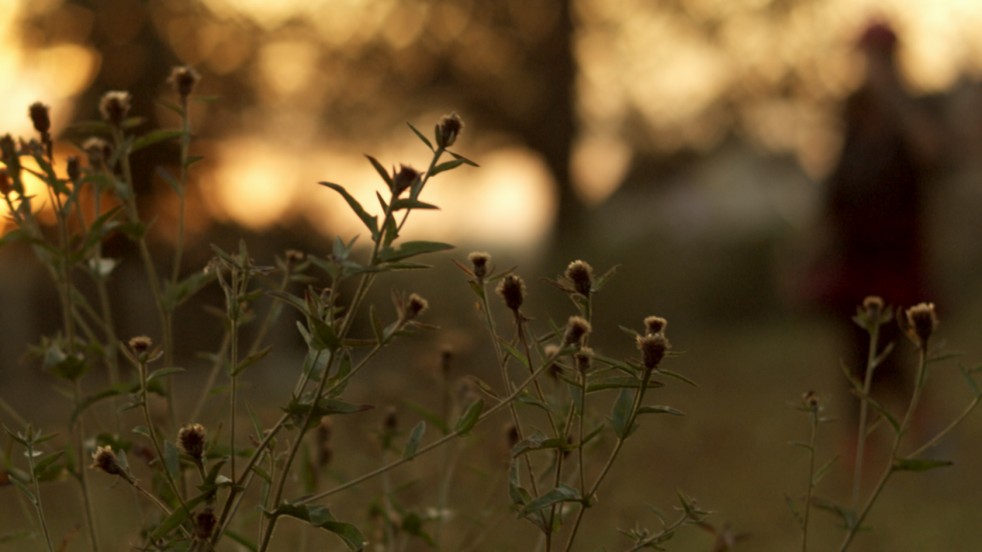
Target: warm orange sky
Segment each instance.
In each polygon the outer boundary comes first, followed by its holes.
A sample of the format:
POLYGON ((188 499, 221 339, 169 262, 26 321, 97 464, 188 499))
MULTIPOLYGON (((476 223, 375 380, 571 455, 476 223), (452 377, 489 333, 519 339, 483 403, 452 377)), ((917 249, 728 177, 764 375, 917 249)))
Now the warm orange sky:
MULTIPOLYGON (((683 16, 656 9, 646 0, 577 0, 576 54, 580 65, 578 104, 582 126, 574 158, 574 178, 587 201, 599 202, 615 189, 633 157, 634 147, 619 131, 626 119, 639 116, 658 133, 660 147, 699 146, 718 139, 712 106, 721 96, 739 90, 749 94, 793 68, 805 83, 833 96, 845 93, 855 80, 857 66, 850 42, 871 13, 889 16, 904 39, 900 56, 912 86, 921 92, 939 90, 951 85, 964 71, 978 76, 982 63, 982 3, 976 0, 834 0, 796 3, 786 25, 770 25, 765 0, 685 0, 683 16), (719 27, 715 42, 708 42, 694 21, 714 21, 719 27)), ((267 137, 286 128, 314 136, 318 122, 301 115, 258 109, 245 132, 225 139, 197 174, 213 214, 260 228, 294 214, 329 223, 337 232, 357 232, 357 222, 348 217, 336 197, 312 186, 318 180, 332 180, 351 186, 366 203, 371 203, 377 179, 361 154, 339 143, 312 143, 299 152, 295 143, 279 145, 267 137)), ((290 17, 309 17, 317 34, 258 40, 254 83, 264 101, 275 102, 305 94, 323 77, 313 70, 319 49, 327 43, 352 47, 380 38, 408 48, 427 13, 427 4, 379 0, 201 0, 212 15, 193 28, 201 35, 193 51, 177 36, 191 27, 178 21, 166 33, 178 56, 199 68, 205 78, 239 66, 245 58, 236 50, 235 21, 247 18, 272 31, 290 17), (391 21, 399 21, 399 33, 391 33, 391 21)), ((483 164, 480 170, 464 170, 435 180, 428 200, 443 206, 445 212, 426 215, 416 227, 420 233, 524 243, 548 229, 552 202, 548 172, 534 153, 489 137, 465 135, 458 148, 483 164), (513 222, 504 230, 499 223, 504 217, 513 222)), ((5 0, 6 15, 0 21, 0 71, 17 77, 0 100, 0 128, 17 136, 31 133, 25 107, 38 98, 52 106, 55 132, 73 119, 73 99, 92 82, 100 63, 97 53, 82 41, 47 44, 28 55, 16 45, 24 40, 17 23, 29 10, 46 10, 83 35, 92 18, 58 0, 5 0)), ((814 177, 820 174, 834 154, 837 139, 832 115, 769 99, 750 103, 744 113, 751 138, 773 151, 790 151, 814 177)), ((426 162, 409 131, 399 128, 372 153, 388 164, 426 162)), ((449 34, 475 14, 455 13, 444 5, 439 14, 449 34)), ((431 128, 430 120, 416 120, 418 127, 431 128)))

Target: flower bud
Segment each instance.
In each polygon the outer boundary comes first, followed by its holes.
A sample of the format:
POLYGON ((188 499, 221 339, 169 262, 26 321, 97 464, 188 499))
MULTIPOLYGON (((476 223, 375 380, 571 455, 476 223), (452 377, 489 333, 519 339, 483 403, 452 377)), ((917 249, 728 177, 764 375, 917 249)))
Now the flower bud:
POLYGON ((178 433, 178 443, 183 451, 190 457, 200 462, 204 453, 206 441, 206 431, 203 425, 197 423, 193 423, 181 428, 178 433))
POLYGON ((664 318, 656 316, 649 316, 644 319, 645 330, 647 334, 654 334, 663 333, 667 326, 667 320, 664 318))
POLYGON ((463 128, 463 123, 460 117, 454 111, 448 115, 443 116, 440 120, 435 129, 435 134, 437 145, 441 148, 445 149, 453 145, 463 128))
POLYGON ((920 347, 924 348, 937 327, 939 323, 933 303, 921 303, 910 308, 905 311, 905 323, 902 323, 903 328, 911 340, 920 347))
POLYGON ((517 312, 523 303, 526 293, 526 289, 524 281, 518 276, 514 274, 508 274, 503 278, 496 291, 503 299, 507 307, 511 310, 517 312))
POLYGON ((588 298, 592 290, 593 282, 593 269, 589 264, 581 260, 576 260, 569 264, 564 275, 572 282, 575 291, 588 298))
POLYGON ((663 359, 666 352, 670 347, 668 340, 662 333, 655 333, 637 337, 637 346, 642 354, 642 363, 646 369, 651 370, 657 367, 663 359))
POLYGON ((485 252, 477 251, 469 254, 468 258, 471 263, 473 273, 477 280, 482 281, 488 273, 491 256, 485 252))
POLYGON ((420 173, 412 167, 405 165, 400 165, 400 169, 394 172, 392 179, 392 190, 393 197, 397 197, 412 186, 420 177, 420 173))
POLYGON ((587 334, 589 334, 592 330, 590 323, 585 319, 579 316, 571 316, 568 321, 563 340, 565 345, 579 345, 587 334))
POLYGON ((132 95, 126 91, 109 91, 104 94, 101 99, 99 105, 99 109, 103 119, 111 123, 116 127, 120 127, 131 109, 132 95))
POLYGON ((200 78, 197 72, 187 66, 177 66, 172 69, 168 79, 168 81, 179 96, 184 101, 192 93, 200 78))
POLYGON ((49 111, 49 107, 39 102, 35 102, 29 106, 29 114, 33 125, 36 131, 45 136, 50 130, 51 125, 49 111))

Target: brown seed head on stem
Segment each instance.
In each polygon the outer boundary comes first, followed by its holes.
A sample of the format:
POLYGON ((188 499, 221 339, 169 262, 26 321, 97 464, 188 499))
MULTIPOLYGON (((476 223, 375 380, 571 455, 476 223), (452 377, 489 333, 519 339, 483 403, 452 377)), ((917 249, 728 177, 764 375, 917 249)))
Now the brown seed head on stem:
POLYGON ((199 74, 191 68, 187 66, 177 66, 172 69, 168 81, 183 102, 193 91, 200 79, 199 74))
POLYGON ((436 126, 435 134, 437 145, 441 148, 446 149, 454 144, 463 128, 463 120, 454 112, 442 117, 436 126))
POLYGON ((115 126, 120 127, 131 109, 132 97, 130 93, 126 91, 109 91, 104 94, 101 99, 99 105, 99 109, 103 119, 109 122, 115 126))
POLYGON ((666 337, 661 333, 656 333, 637 336, 637 346, 642 354, 642 363, 646 369, 652 370, 658 366, 664 357, 670 345, 666 337))
POLYGON ((49 112, 49 106, 45 105, 40 102, 34 102, 29 107, 29 116, 36 131, 45 137, 50 130, 51 124, 49 112))
POLYGON ((657 316, 649 316, 644 318, 644 323, 646 334, 653 334, 664 333, 668 323, 665 318, 657 316))
POLYGON ((580 345, 584 339, 592 330, 590 323, 584 318, 576 315, 569 317, 563 339, 564 344, 569 345, 580 345))
POLYGON ((496 291, 503 299, 507 307, 511 310, 517 313, 524 301, 526 293, 526 287, 522 278, 514 274, 507 274, 501 281, 496 291))
POLYGON ((926 348, 928 341, 936 329, 939 323, 934 304, 925 302, 912 306, 905 311, 904 322, 901 323, 905 332, 912 341, 920 348, 926 348))
POLYGON ((565 275, 573 285, 575 291, 584 296, 589 298, 593 285, 593 269, 587 262, 580 260, 576 260, 569 264, 566 270, 565 275))
POLYGON ((178 443, 183 451, 190 457, 200 462, 203 457, 206 441, 206 430, 203 425, 196 423, 192 423, 181 428, 178 433, 178 443))
POLYGON ((479 282, 482 282, 488 273, 491 259, 491 255, 489 253, 481 251, 474 251, 467 256, 472 266, 472 271, 474 275, 479 282))

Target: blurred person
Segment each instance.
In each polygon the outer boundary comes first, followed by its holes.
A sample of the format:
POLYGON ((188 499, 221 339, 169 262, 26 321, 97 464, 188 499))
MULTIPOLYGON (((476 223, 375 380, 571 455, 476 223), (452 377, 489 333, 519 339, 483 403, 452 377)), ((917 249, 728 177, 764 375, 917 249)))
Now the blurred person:
MULTIPOLYGON (((876 295, 897 309, 932 299, 927 281, 923 198, 927 176, 940 153, 938 125, 927 108, 909 94, 896 64, 897 34, 885 21, 874 21, 866 26, 857 40, 857 48, 865 60, 865 73, 861 86, 846 99, 843 114, 844 132, 842 149, 837 164, 827 179, 822 209, 828 233, 826 257, 808 280, 808 295, 844 323, 852 318, 865 296, 876 295)), ((905 365, 897 350, 876 370, 873 388, 895 396, 909 388, 905 365)), ((868 333, 854 325, 849 334, 849 348, 843 359, 855 376, 862 380, 865 372, 869 342, 868 333)), ((881 327, 880 348, 898 340, 897 324, 891 323, 881 327)))

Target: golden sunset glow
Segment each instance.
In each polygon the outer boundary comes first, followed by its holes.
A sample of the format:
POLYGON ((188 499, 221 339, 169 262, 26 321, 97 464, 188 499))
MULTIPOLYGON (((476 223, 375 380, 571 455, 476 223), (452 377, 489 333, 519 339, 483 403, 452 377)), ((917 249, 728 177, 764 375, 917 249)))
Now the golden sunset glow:
MULTIPOLYGON (((918 94, 946 90, 964 76, 982 76, 982 2, 971 0, 838 0, 790 5, 785 12, 772 10, 764 0, 687 0, 671 7, 642 0, 573 0, 577 65, 576 106, 580 131, 574 139, 573 184, 586 203, 599 204, 616 191, 638 153, 712 149, 736 120, 749 139, 765 151, 792 154, 811 177, 820 179, 834 158, 838 138, 835 114, 827 111, 828 101, 809 104, 774 96, 773 91, 790 76, 803 97, 841 99, 856 83, 859 67, 854 38, 871 16, 880 15, 894 23, 902 39, 899 56, 912 87, 918 94)), ((256 100, 200 169, 208 208, 215 215, 259 229, 301 215, 326 232, 356 229, 333 194, 308 191, 318 179, 334 179, 353 185, 360 199, 373 206, 377 177, 361 156, 364 147, 330 134, 331 121, 309 116, 370 89, 340 70, 346 53, 381 42, 400 55, 433 43, 491 44, 474 24, 482 15, 467 2, 409 3, 393 0, 200 0, 192 10, 180 11, 162 2, 151 17, 155 30, 180 59, 197 66, 207 80, 245 68, 256 100), (437 21, 439 36, 422 35, 437 21), (303 33, 291 31, 295 21, 304 21, 303 33)), ((93 81, 104 60, 84 41, 94 21, 91 11, 56 0, 39 3, 10 1, 0 21, 0 72, 18 77, 0 99, 0 128, 16 136, 32 134, 25 108, 36 99, 51 105, 55 134, 74 118, 74 101, 93 81), (47 41, 19 25, 31 10, 54 14, 79 28, 62 41, 47 41)), ((545 232, 554 213, 553 184, 540 158, 507 137, 492 144, 463 141, 460 149, 480 162, 483 169, 437 179, 429 192, 445 213, 420 213, 418 233, 433 236, 445 233, 520 243, 545 232)), ((507 58, 492 48, 467 53, 474 59, 464 70, 501 71, 507 58)), ((373 152, 391 164, 419 158, 411 137, 373 152)), ((409 56, 396 67, 408 73, 429 70, 409 56)), ((522 24, 546 24, 549 15, 529 12, 522 24)), ((360 78, 377 78, 368 71, 360 78)))

